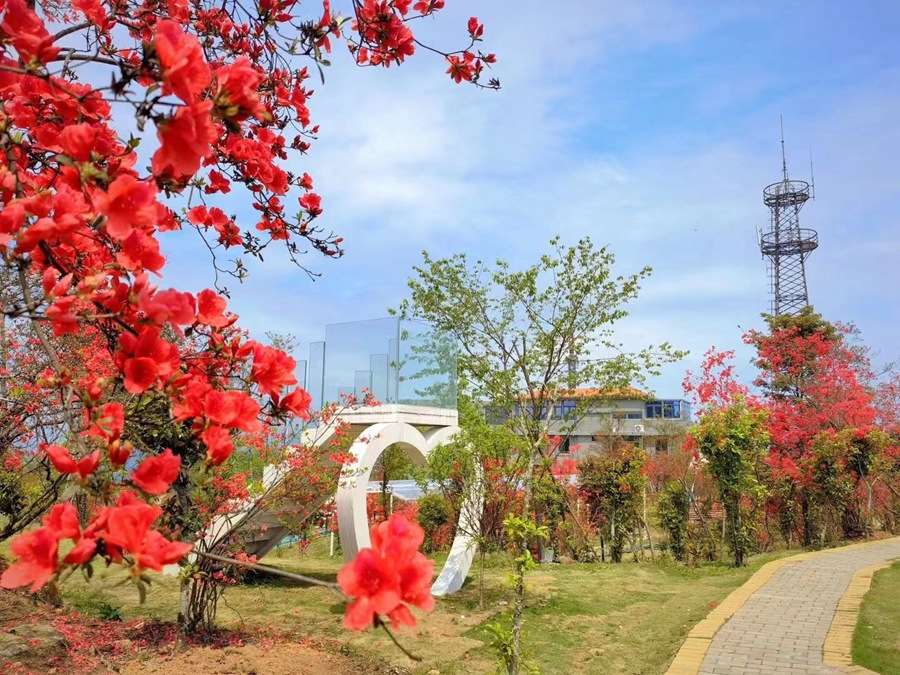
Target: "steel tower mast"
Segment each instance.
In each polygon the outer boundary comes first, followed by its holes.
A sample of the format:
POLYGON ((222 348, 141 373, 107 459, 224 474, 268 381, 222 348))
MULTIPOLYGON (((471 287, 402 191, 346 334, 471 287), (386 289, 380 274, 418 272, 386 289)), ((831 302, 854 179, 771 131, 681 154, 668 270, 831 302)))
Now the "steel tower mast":
POLYGON ((794 315, 809 304, 805 265, 810 253, 818 247, 818 236, 816 230, 800 228, 799 215, 801 209, 814 193, 814 183, 811 191, 809 182, 789 179, 786 159, 783 124, 782 120, 781 146, 783 175, 782 180, 766 187, 763 192, 763 201, 770 211, 770 229, 761 234, 759 241, 761 253, 767 259, 771 293, 773 297, 770 309, 774 315, 794 315))

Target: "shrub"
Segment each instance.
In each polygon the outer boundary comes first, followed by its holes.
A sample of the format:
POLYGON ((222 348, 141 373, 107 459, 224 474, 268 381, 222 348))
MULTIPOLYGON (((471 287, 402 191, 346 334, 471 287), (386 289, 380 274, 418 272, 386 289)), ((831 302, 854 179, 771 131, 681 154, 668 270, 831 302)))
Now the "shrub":
POLYGON ((418 508, 417 521, 425 532, 425 541, 424 548, 429 551, 440 550, 450 544, 449 534, 452 529, 453 510, 451 504, 442 494, 428 494, 418 500, 418 508))

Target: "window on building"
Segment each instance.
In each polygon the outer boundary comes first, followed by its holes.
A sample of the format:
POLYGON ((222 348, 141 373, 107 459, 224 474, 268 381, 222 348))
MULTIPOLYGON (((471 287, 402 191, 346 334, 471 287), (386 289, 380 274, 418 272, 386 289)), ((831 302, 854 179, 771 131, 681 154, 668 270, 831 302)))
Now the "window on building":
POLYGON ((553 418, 558 419, 567 419, 573 416, 577 405, 575 401, 562 401, 553 407, 553 418))
POLYGON ((616 411, 612 413, 612 420, 638 420, 643 419, 643 414, 639 411, 616 411))
POLYGON ((681 401, 666 400, 668 401, 654 401, 646 404, 646 413, 648 418, 653 419, 657 419, 661 418, 668 419, 682 419, 682 406, 687 406, 681 401))

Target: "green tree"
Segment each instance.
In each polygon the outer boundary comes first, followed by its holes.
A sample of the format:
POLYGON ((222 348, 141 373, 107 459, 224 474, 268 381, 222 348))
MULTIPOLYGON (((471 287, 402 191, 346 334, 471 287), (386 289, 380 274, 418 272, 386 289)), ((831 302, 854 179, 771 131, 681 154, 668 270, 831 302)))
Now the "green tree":
POLYGON ((609 542, 612 562, 617 563, 621 562, 626 540, 631 533, 641 524, 640 510, 646 481, 644 470, 647 455, 641 450, 630 445, 616 450, 588 458, 579 463, 579 489, 590 511, 592 520, 604 534, 609 542))
MULTIPOLYGON (((637 297, 641 281, 651 273, 648 267, 630 276, 613 275, 614 255, 605 248, 596 249, 588 237, 580 240, 576 246, 564 247, 558 237, 550 241, 551 250, 535 264, 517 270, 501 259, 491 265, 480 260, 471 262, 465 253, 434 260, 425 251, 423 264, 414 268, 416 276, 409 281, 411 297, 402 303, 398 311, 402 318, 424 320, 455 338, 459 346, 458 371, 473 399, 485 402, 488 420, 504 424, 518 439, 518 448, 509 469, 520 472, 524 498, 522 513, 525 519, 532 517, 535 468, 558 448, 547 440, 551 432, 569 431, 585 411, 604 402, 606 392, 642 381, 647 373, 656 373, 660 365, 682 356, 667 344, 629 355, 614 339, 613 326, 628 314, 623 306, 637 297), (580 400, 575 411, 562 420, 552 418, 554 409, 572 389, 585 385, 593 387, 597 395, 580 400), (601 350, 615 355, 609 358, 596 359, 601 350)), ((525 561, 530 543, 527 537, 517 538, 522 554, 517 557, 512 628, 512 655, 508 667, 509 673, 520 673, 524 598, 525 561)), ((517 532, 532 530, 519 527, 517 532)))
POLYGON ((691 437, 702 457, 707 460, 709 472, 715 481, 726 516, 729 542, 736 566, 743 566, 754 525, 753 521, 747 517, 745 499, 751 504, 757 503, 762 495, 763 490, 757 478, 759 468, 769 442, 766 410, 739 395, 731 402, 720 407, 710 406, 702 414, 698 423, 691 430, 691 437))

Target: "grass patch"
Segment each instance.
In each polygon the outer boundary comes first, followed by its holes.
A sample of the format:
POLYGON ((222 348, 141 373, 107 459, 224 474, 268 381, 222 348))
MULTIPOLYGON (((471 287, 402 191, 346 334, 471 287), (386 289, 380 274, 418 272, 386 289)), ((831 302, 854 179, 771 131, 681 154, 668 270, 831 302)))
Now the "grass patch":
POLYGON ((900 595, 900 563, 895 563, 890 567, 876 572, 870 591, 865 595, 852 643, 852 654, 853 662, 883 675, 900 675, 900 610, 896 601, 900 595))
MULTIPOLYGON (((754 558, 749 566, 739 570, 717 563, 689 569, 666 559, 645 563, 547 565, 529 574, 525 634, 526 646, 542 673, 662 673, 690 628, 764 563, 775 557, 771 555, 754 558)), ((342 604, 332 592, 267 575, 254 575, 245 583, 228 590, 219 608, 218 623, 226 628, 275 628, 278 632, 337 640, 349 652, 395 664, 420 674, 436 668, 443 674, 491 672, 494 660, 486 625, 496 620, 507 621, 513 591, 505 583, 510 563, 502 554, 489 557, 485 572, 485 605, 478 608, 479 584, 475 574, 457 595, 438 599, 436 611, 427 615, 419 613, 420 628, 400 634, 405 646, 426 659, 422 665, 410 663, 379 632, 349 633, 342 626, 342 604)), ((175 577, 156 577, 143 607, 132 584, 119 584, 125 575, 115 567, 97 571, 90 584, 74 577, 63 588, 66 600, 94 615, 104 606, 118 607, 125 618, 175 619, 178 583, 175 577)), ((324 579, 334 579, 343 560, 327 555, 327 541, 319 540, 304 555, 291 548, 265 558, 266 564, 324 579)))
MULTIPOLYGON (((663 673, 690 629, 765 562, 797 551, 756 556, 741 570, 717 562, 689 569, 667 558, 639 563, 543 565, 528 575, 525 646, 544 675, 579 673, 663 673)), ((485 561, 485 606, 479 607, 478 561, 463 589, 453 596, 438 599, 434 613, 415 612, 420 622, 416 631, 402 630, 400 638, 411 651, 425 658, 420 665, 407 660, 382 632, 349 633, 342 625, 342 601, 328 590, 262 574, 253 574, 245 582, 227 590, 219 607, 217 625, 231 629, 260 629, 299 638, 323 638, 347 654, 402 668, 415 675, 424 675, 435 668, 443 675, 493 672, 495 662, 486 625, 499 620, 508 624, 513 592, 506 582, 512 561, 504 554, 494 554, 485 561)), ((140 605, 136 588, 127 581, 127 572, 116 565, 105 570, 98 564, 91 583, 74 574, 63 586, 64 600, 87 615, 103 617, 112 607, 126 619, 176 620, 179 584, 177 577, 155 575, 145 604, 140 605)), ((328 541, 320 538, 302 555, 296 548, 281 549, 263 560, 266 565, 333 581, 343 562, 340 556, 328 557, 328 541)), ((439 555, 436 570, 447 556, 439 555)))

